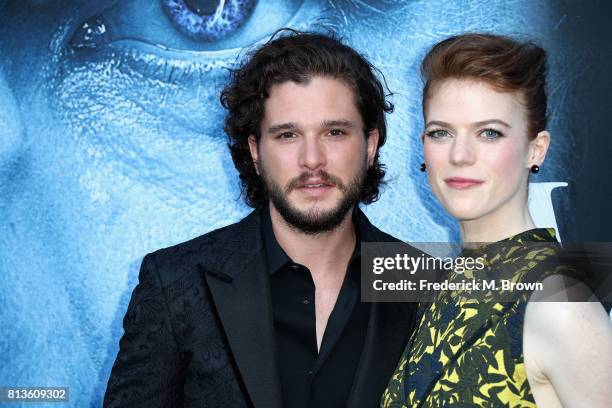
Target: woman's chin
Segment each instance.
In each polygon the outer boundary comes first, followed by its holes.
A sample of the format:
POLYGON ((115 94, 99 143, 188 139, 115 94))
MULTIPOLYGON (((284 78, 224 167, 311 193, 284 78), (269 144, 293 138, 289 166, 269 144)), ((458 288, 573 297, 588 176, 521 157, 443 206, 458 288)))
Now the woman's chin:
POLYGON ((476 220, 480 218, 484 215, 483 211, 474 207, 468 208, 452 207, 454 208, 447 208, 448 213, 459 222, 463 222, 472 221, 476 220))

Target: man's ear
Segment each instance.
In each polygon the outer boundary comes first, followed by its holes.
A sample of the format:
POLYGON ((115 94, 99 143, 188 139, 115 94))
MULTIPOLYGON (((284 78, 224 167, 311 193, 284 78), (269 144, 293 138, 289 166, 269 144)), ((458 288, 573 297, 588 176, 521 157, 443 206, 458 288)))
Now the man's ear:
POLYGON ((374 161, 378 148, 379 134, 378 129, 374 129, 369 132, 367 139, 367 159, 368 167, 371 167, 373 165, 374 161))
POLYGON ((260 175, 259 166, 259 157, 258 146, 256 138, 254 135, 249 135, 248 140, 249 147, 252 160, 257 174, 260 175))
POLYGON ((533 164, 541 166, 544 161, 547 151, 550 144, 551 135, 548 131, 544 130, 544 131, 539 132, 534 140, 530 141, 528 162, 527 165, 530 168, 533 164))

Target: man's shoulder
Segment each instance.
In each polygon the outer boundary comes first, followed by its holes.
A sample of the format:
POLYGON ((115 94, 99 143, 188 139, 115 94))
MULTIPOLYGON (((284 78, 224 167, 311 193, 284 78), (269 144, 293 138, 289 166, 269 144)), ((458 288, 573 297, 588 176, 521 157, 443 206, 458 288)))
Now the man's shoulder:
POLYGON ((361 209, 362 208, 357 207, 355 214, 353 219, 358 230, 361 236, 362 242, 399 242, 400 240, 386 232, 383 231, 373 224, 371 221, 361 209))
POLYGON ((372 230, 371 232, 375 242, 392 242, 397 243, 402 242, 401 240, 390 234, 380 229, 372 224, 372 230))
POLYGON ((357 219, 360 224, 360 229, 365 232, 366 237, 363 237, 362 242, 389 243, 401 244, 403 250, 411 254, 411 256, 424 256, 429 257, 429 255, 425 253, 418 248, 380 229, 376 226, 366 217, 364 213, 360 211, 358 215, 357 219))
POLYGON ((220 265, 243 244, 245 230, 251 226, 255 214, 252 213, 238 222, 214 230, 189 240, 164 248, 159 249, 147 255, 154 262, 163 283, 171 282, 182 276, 196 272, 200 266, 220 265))

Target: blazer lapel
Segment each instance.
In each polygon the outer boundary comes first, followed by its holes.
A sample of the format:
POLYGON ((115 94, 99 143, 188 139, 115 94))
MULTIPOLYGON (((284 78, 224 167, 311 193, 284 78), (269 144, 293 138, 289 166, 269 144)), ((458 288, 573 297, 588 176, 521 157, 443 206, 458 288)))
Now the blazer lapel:
MULTIPOLYGON (((371 314, 360 362, 357 371, 347 406, 351 408, 367 408, 378 407, 383 393, 397 365, 406 346, 408 339, 414 328, 417 307, 416 303, 380 303, 371 303, 371 314)), ((358 208, 355 220, 363 233, 361 237, 362 242, 397 242, 397 239, 379 230, 371 224, 362 212, 358 208)), ((415 249, 415 257, 421 253, 415 249)))
POLYGON ((365 342, 352 390, 347 406, 351 408, 370 408, 379 406, 381 397, 398 363, 406 345, 409 335, 412 331, 416 304, 408 303, 401 304, 397 303, 372 303, 371 315, 365 342))
POLYGON ((218 239, 216 247, 210 248, 212 262, 203 262, 202 267, 234 358, 254 407, 282 408, 282 401, 280 379, 278 371, 269 280, 261 237, 259 212, 255 211, 243 221, 227 231, 226 239, 218 239))

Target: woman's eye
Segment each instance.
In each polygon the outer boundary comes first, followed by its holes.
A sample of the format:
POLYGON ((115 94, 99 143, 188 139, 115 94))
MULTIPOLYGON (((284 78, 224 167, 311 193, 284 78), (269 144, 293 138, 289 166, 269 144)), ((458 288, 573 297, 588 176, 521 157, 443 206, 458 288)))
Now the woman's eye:
POLYGON ((492 129, 486 129, 481 132, 481 134, 482 136, 487 139, 496 139, 502 136, 504 136, 499 131, 492 129))
POLYGON ((195 39, 209 42, 219 40, 236 31, 249 17, 252 12, 256 2, 255 0, 232 0, 222 1, 190 0, 162 0, 163 9, 166 14, 179 30, 184 34, 195 39))
POLYGON ((445 130, 439 129, 437 129, 435 130, 427 131, 426 136, 433 139, 438 139, 443 138, 449 136, 449 133, 445 130))

